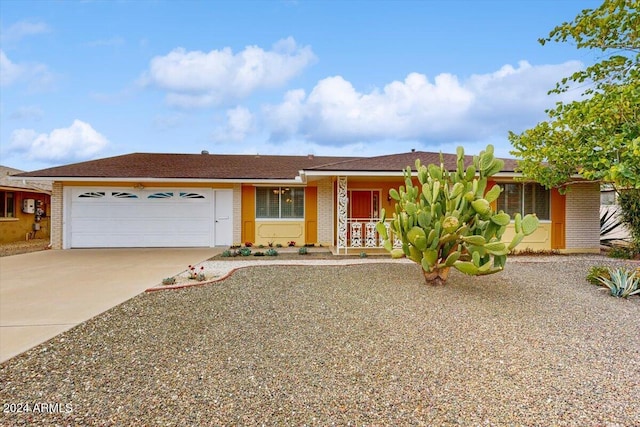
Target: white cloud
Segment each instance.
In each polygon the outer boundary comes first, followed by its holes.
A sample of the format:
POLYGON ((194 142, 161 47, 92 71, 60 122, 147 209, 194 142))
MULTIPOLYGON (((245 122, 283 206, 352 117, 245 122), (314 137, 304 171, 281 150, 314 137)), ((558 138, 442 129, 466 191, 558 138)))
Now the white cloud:
POLYGON ((422 74, 412 72, 402 81, 394 81, 381 88, 365 93, 357 91, 352 84, 339 75, 320 80, 308 95, 302 90, 288 91, 280 104, 264 106, 263 110, 272 141, 302 140, 330 145, 352 144, 364 141, 419 141, 431 144, 484 140, 502 136, 505 140, 508 131, 534 125, 544 117, 544 111, 560 98, 547 96, 547 92, 556 82, 580 68, 582 64, 574 61, 556 65, 532 66, 526 62, 519 63, 517 68, 508 65, 493 73, 482 75, 474 75, 463 81, 451 74, 439 74, 432 81, 422 74))
POLYGON ((219 142, 223 143, 230 142, 240 142, 245 140, 246 137, 254 131, 254 115, 246 108, 239 106, 233 109, 227 110, 227 121, 226 125, 215 129, 211 137, 214 142, 219 142))
POLYGON ((17 42, 26 37, 39 34, 50 32, 48 25, 42 22, 37 22, 19 21, 7 28, 2 30, 0 39, 4 42, 2 43, 17 42))
POLYGON ((294 77, 315 60, 315 56, 309 46, 299 47, 292 37, 278 41, 269 52, 257 46, 248 46, 240 52, 235 53, 229 48, 207 52, 197 51, 188 51, 178 47, 165 56, 158 56, 152 59, 148 70, 141 79, 141 84, 157 87, 168 92, 166 100, 168 104, 181 107, 200 107, 223 104, 246 97, 258 90, 280 87, 294 77))
POLYGON ((54 77, 46 65, 37 63, 18 63, 12 62, 2 50, 0 50, 0 86, 10 86, 22 82, 26 83, 30 91, 36 91, 48 89, 53 83, 54 77))
POLYGON ((70 127, 55 129, 48 134, 44 133, 39 134, 33 129, 17 129, 12 132, 8 149, 8 153, 21 154, 30 160, 49 161, 61 161, 84 160, 96 155, 108 145, 109 141, 89 124, 79 120, 75 120, 70 127))

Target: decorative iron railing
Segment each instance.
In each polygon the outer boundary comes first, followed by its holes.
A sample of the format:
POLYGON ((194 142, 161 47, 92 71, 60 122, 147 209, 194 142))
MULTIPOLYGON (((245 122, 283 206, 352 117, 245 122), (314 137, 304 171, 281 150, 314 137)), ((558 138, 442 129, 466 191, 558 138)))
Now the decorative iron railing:
MULTIPOLYGON (((382 248, 383 240, 376 229, 376 225, 380 220, 377 218, 347 218, 347 228, 346 245, 338 244, 338 250, 342 249, 363 248, 361 249, 378 248, 382 248)), ((402 244, 401 240, 395 237, 390 229, 390 222, 386 220, 385 224, 387 232, 393 240, 393 244, 394 248, 401 248, 402 244)))

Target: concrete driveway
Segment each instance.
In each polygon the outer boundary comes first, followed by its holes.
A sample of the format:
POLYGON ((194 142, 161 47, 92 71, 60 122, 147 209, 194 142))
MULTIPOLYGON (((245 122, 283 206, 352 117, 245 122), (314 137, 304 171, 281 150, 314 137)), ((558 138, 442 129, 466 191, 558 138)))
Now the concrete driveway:
POLYGON ((127 300, 160 282, 163 278, 171 276, 186 270, 189 264, 196 264, 218 253, 222 249, 210 248, 170 248, 146 249, 95 249, 49 250, 0 258, 0 362, 7 360, 127 300))

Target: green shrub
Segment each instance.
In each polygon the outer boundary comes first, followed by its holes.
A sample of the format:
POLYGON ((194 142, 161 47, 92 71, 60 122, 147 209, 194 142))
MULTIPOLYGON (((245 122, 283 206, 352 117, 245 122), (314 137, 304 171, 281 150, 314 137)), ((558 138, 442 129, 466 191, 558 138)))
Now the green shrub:
POLYGON ((176 281, 175 277, 174 277, 163 278, 162 283, 164 285, 172 285, 176 283, 176 281))
POLYGON ((599 265, 601 266, 592 266, 589 271, 585 279, 590 283, 594 285, 601 285, 599 278, 601 277, 610 278, 609 272, 609 268, 605 266, 599 265))
POLYGON ((250 256, 252 252, 250 248, 246 247, 239 249, 239 254, 243 256, 250 256))
POLYGON ((298 254, 301 255, 306 255, 308 254, 308 250, 307 247, 302 247, 298 249, 298 254))
POLYGON ((367 256, 368 256, 366 252, 360 252, 359 257, 362 258, 367 258, 367 256))
POLYGON ((632 259, 635 257, 637 250, 632 246, 612 246, 611 250, 609 251, 608 256, 612 258, 623 259, 632 259))
POLYGON ((231 250, 226 250, 221 253, 221 257, 231 257, 232 255, 232 254, 231 250))
POLYGON ((278 251, 276 249, 270 248, 265 253, 265 255, 270 256, 276 256, 278 255, 278 251))
POLYGON ((611 296, 618 297, 627 298, 632 295, 640 294, 640 277, 636 277, 636 273, 631 270, 628 270, 624 268, 612 268, 608 270, 610 278, 600 277, 599 280, 604 287, 608 288, 611 296))
POLYGON ((258 257, 266 255, 264 253, 260 251, 257 251, 252 255, 258 257))
POLYGON ((620 217, 622 222, 628 227, 636 246, 640 246, 640 189, 619 190, 618 204, 621 206, 621 213, 620 217))

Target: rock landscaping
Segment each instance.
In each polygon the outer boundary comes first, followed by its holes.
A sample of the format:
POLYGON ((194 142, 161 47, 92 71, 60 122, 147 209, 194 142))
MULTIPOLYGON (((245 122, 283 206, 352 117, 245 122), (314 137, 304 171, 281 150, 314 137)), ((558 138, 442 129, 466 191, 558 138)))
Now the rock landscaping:
POLYGON ((601 257, 524 257, 509 261, 503 274, 472 278, 453 271, 445 287, 426 287, 418 265, 403 263, 372 263, 348 266, 298 266, 262 265, 240 269, 222 282, 185 289, 145 293, 25 353, 0 365, 0 400, 5 404, 59 403, 51 413, 5 411, 0 416, 1 425, 414 425, 509 426, 513 425, 612 426, 640 425, 637 397, 640 393, 640 370, 636 369, 640 347, 640 298, 615 299, 585 281, 587 268, 608 261, 601 257))

